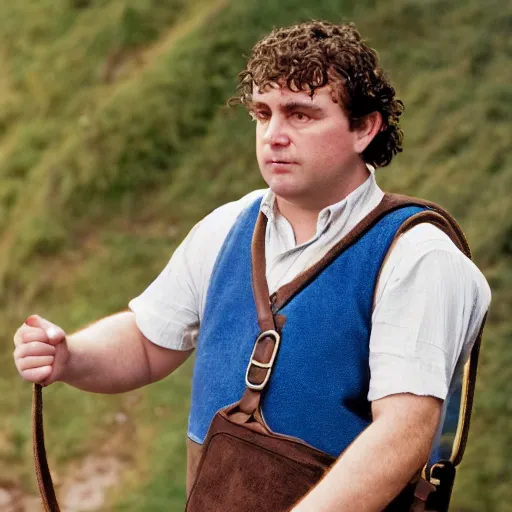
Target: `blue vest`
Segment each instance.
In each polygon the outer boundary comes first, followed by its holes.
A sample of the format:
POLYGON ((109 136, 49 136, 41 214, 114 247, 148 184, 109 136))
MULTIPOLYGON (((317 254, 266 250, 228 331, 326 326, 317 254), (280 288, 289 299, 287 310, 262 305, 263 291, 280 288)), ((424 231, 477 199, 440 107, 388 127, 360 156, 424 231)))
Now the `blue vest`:
MULTIPOLYGON (((298 437, 313 446, 336 457, 371 423, 371 408, 367 398, 369 383, 369 343, 374 290, 381 265, 397 231, 404 221, 425 208, 409 206, 388 213, 357 241, 346 249, 309 284, 291 299, 278 313, 286 317, 279 350, 269 383, 264 391, 261 410, 269 427, 275 432, 298 437)), ((262 200, 258 200, 240 215, 226 239, 215 265, 207 295, 204 315, 199 334, 193 380, 188 435, 194 441, 202 443, 215 413, 240 399, 245 389, 245 373, 255 340, 260 333, 252 291, 251 239, 262 200)))

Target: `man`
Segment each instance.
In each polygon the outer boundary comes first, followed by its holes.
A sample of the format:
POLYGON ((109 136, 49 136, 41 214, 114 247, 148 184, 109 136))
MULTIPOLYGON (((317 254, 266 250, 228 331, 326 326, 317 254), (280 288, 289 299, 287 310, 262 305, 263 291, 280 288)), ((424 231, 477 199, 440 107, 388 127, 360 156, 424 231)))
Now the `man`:
MULTIPOLYGON (((399 121, 403 106, 380 66, 376 52, 366 45, 352 24, 339 25, 314 21, 275 31, 255 46, 246 69, 240 76, 239 103, 245 104, 256 123, 257 164, 270 189, 251 193, 235 202, 222 206, 197 224, 174 254, 166 268, 142 295, 130 301, 131 311, 110 316, 70 336, 46 320, 33 315, 16 331, 14 359, 22 378, 47 385, 59 380, 89 392, 116 393, 131 390, 164 378, 182 364, 197 346, 199 359, 207 352, 227 376, 240 371, 236 361, 223 366, 235 345, 237 332, 226 333, 225 339, 233 340, 222 354, 208 353, 212 317, 227 313, 225 303, 215 293, 223 287, 218 275, 218 263, 226 256, 225 243, 248 209, 257 207, 267 218, 265 245, 266 275, 271 295, 318 261, 342 238, 381 203, 384 195, 375 181, 374 168, 386 166, 401 148, 402 138, 399 121)), ((368 347, 368 372, 357 376, 361 381, 354 395, 362 395, 368 407, 369 425, 351 437, 342 432, 343 443, 316 447, 340 456, 324 479, 295 507, 294 511, 381 511, 427 461, 443 412, 443 404, 453 386, 453 376, 466 360, 490 302, 490 290, 482 274, 440 229, 430 224, 419 224, 398 237, 389 251, 376 256, 377 246, 366 247, 367 261, 380 270, 375 282, 351 282, 353 275, 347 271, 332 284, 341 298, 345 290, 367 287, 374 297, 366 340, 343 340, 368 347)), ((189 488, 194 475, 198 451, 215 410, 241 398, 230 388, 219 396, 217 375, 211 375, 196 367, 189 427, 189 488)), ((270 427, 280 426, 279 432, 295 435, 275 410, 265 410, 270 427)), ((292 426, 314 431, 317 419, 307 404, 301 404, 304 424, 292 426)), ((340 425, 325 425, 313 438, 336 438, 340 425)), ((334 332, 346 328, 330 318, 334 332)), ((234 299, 241 304, 250 299, 246 293, 234 299)), ((333 390, 352 382, 331 382, 333 390)), ((311 379, 330 382, 328 373, 311 379)), ((357 308, 347 296, 347 308, 357 308)), ((331 304, 325 304, 324 313, 328 316, 331 304)), ((343 402, 340 407, 354 407, 343 402)))

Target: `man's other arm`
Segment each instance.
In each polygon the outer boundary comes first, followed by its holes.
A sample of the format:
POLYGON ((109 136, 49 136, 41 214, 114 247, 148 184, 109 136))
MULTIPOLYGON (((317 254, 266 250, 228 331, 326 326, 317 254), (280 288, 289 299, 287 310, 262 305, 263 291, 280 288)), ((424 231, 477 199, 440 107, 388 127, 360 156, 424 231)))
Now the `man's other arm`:
POLYGON ((346 450, 319 484, 298 504, 293 508, 293 512, 326 512, 342 510, 346 512, 381 512, 402 490, 427 461, 440 419, 442 406, 442 401, 433 397, 408 394, 397 394, 380 399, 372 403, 372 411, 374 420, 346 450))

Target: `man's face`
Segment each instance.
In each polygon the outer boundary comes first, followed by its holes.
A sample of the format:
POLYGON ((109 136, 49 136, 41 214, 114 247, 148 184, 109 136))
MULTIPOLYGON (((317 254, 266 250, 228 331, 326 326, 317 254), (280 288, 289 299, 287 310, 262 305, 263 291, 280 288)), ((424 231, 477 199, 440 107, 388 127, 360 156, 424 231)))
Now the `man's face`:
POLYGON ((256 146, 258 163, 264 180, 277 196, 287 201, 310 208, 322 208, 343 198, 345 190, 350 190, 354 168, 361 168, 362 160, 358 153, 361 151, 358 132, 349 130, 349 121, 339 104, 334 102, 330 85, 317 89, 312 98, 307 91, 294 92, 285 87, 279 87, 277 84, 260 92, 254 87, 250 113, 257 123, 256 134, 256 146))

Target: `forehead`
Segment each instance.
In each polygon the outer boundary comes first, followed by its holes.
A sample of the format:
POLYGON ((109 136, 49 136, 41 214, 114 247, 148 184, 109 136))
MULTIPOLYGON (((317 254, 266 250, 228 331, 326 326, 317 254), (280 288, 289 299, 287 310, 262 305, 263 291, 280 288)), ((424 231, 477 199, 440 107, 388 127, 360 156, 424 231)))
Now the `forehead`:
POLYGON ((333 98, 333 90, 330 84, 316 89, 312 97, 308 91, 293 91, 286 87, 274 82, 261 90, 253 83, 252 103, 265 103, 271 106, 277 106, 288 103, 292 101, 299 101, 302 103, 307 103, 321 107, 328 107, 331 105, 337 105, 333 98))

